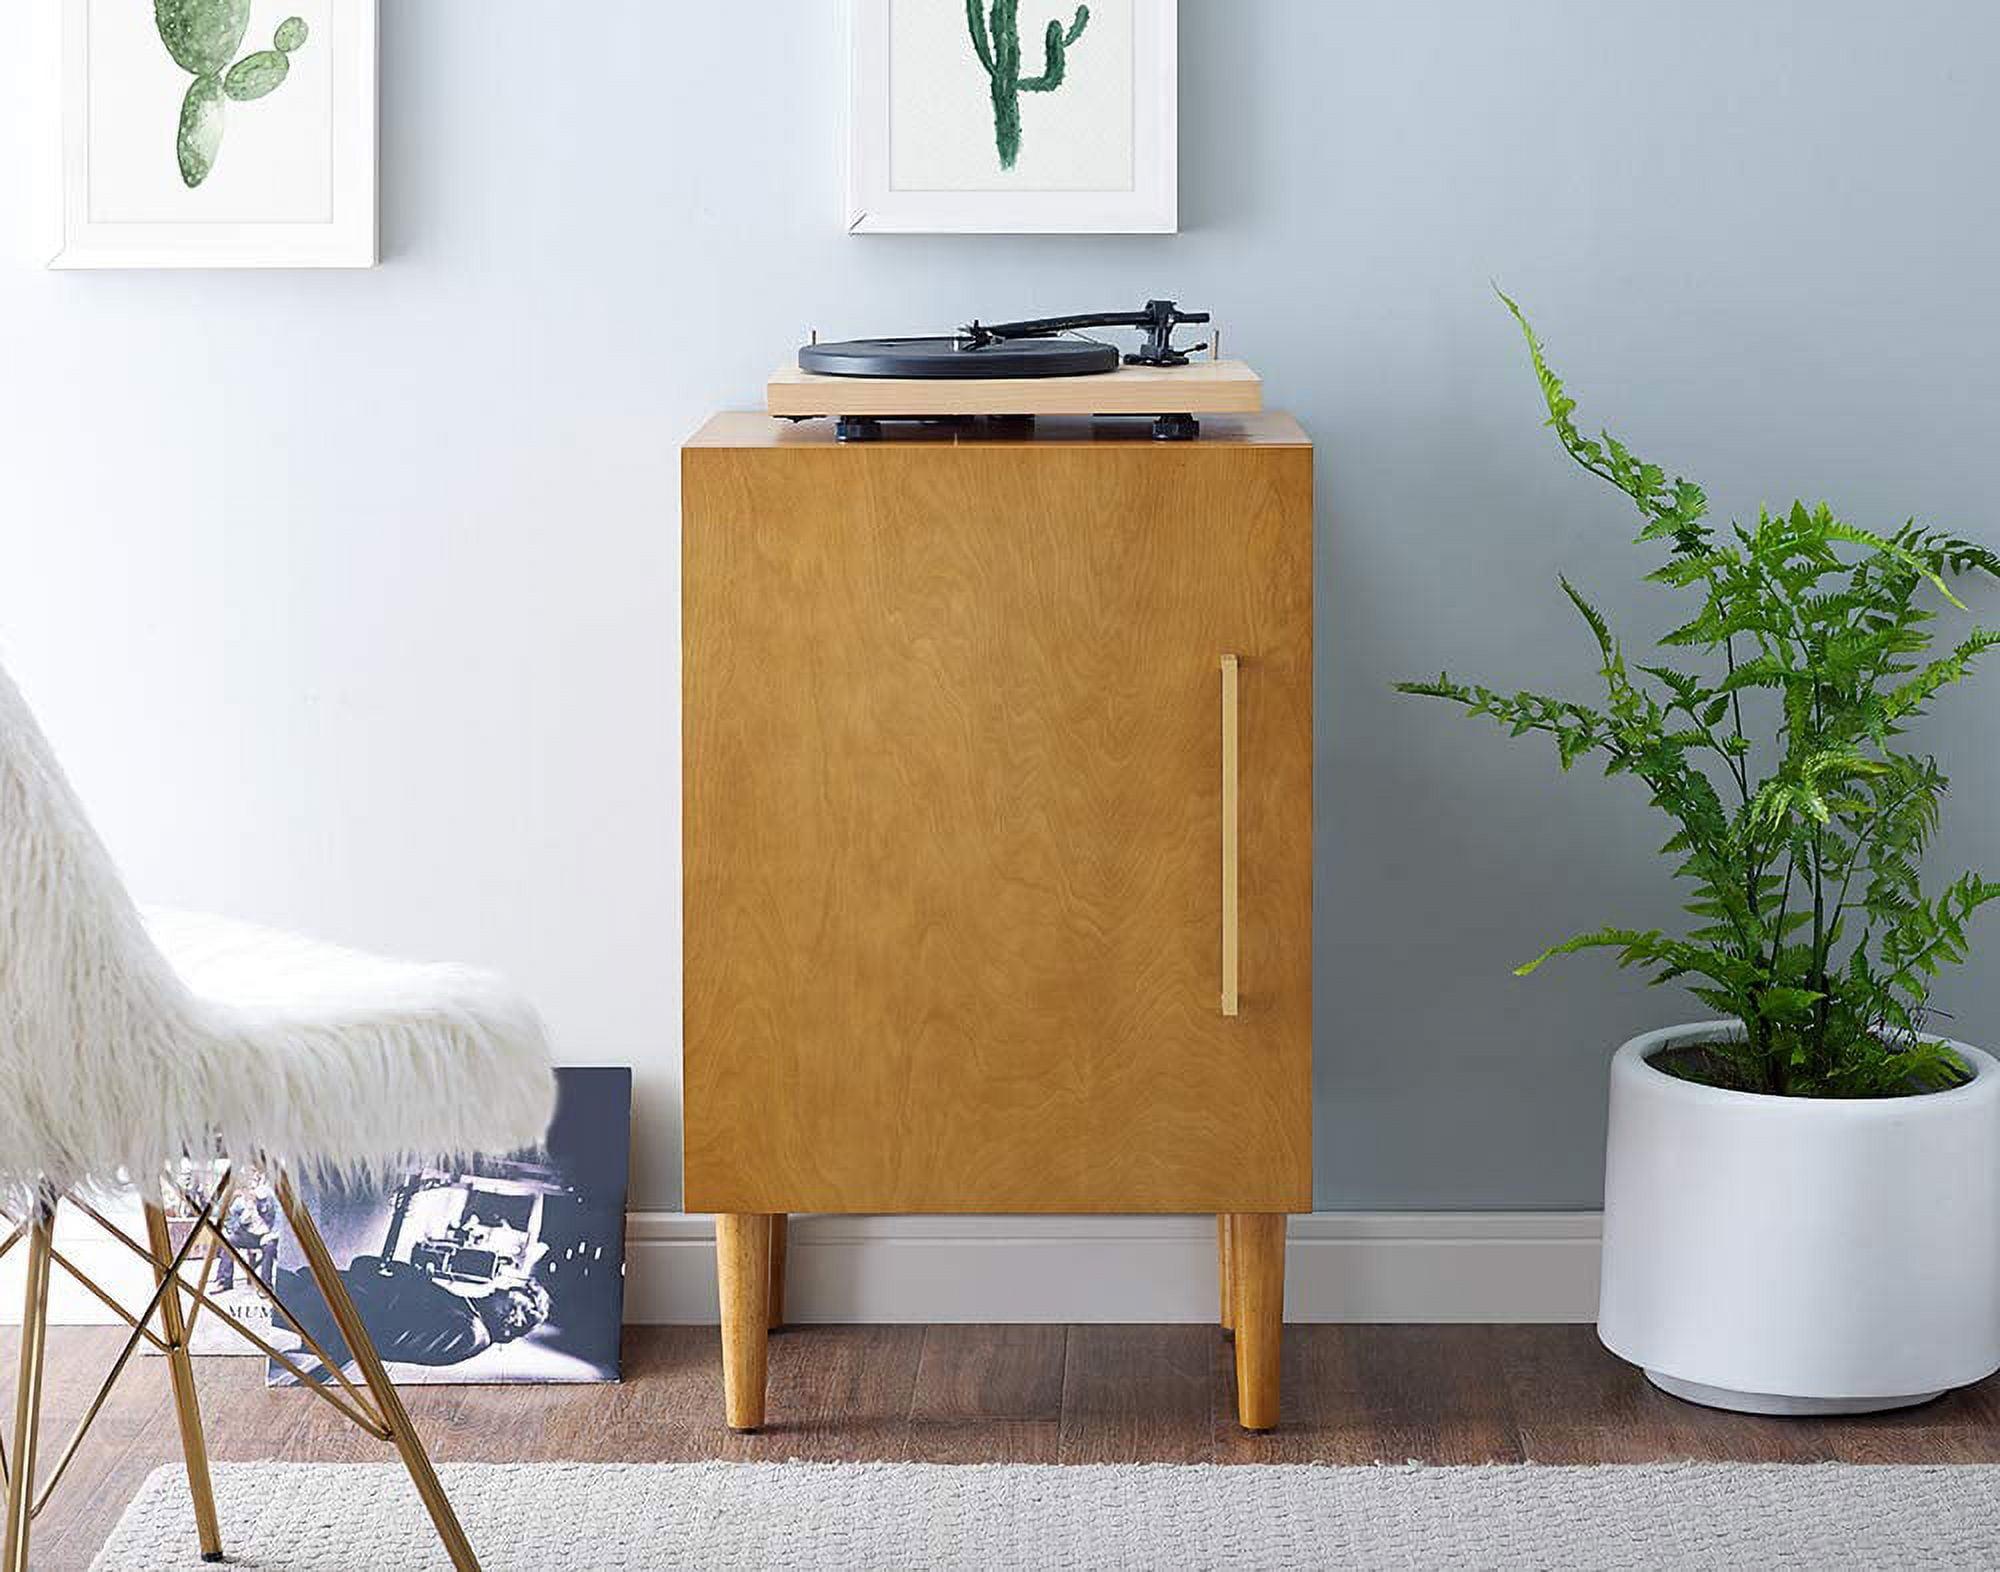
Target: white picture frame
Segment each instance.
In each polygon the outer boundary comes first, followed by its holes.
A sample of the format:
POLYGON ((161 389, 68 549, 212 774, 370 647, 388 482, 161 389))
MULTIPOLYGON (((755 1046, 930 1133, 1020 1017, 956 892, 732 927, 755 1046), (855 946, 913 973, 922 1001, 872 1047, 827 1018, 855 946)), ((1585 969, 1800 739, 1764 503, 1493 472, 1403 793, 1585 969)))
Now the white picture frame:
POLYGON ((154 7, 139 0, 32 0, 37 36, 36 80, 42 92, 38 253, 51 269, 273 268, 365 268, 377 265, 378 0, 254 0, 240 55, 278 51, 274 29, 289 16, 312 16, 303 41, 285 56, 311 62, 305 70, 290 67, 264 95, 285 106, 285 115, 259 114, 262 104, 230 94, 216 101, 222 118, 213 169, 230 160, 228 185, 204 175, 192 186, 183 168, 179 117, 170 111, 161 127, 159 96, 183 94, 197 80, 173 59, 155 28, 154 7), (258 139, 304 120, 307 136, 274 149, 258 139), (201 192, 220 186, 226 203, 202 213, 201 192), (150 35, 150 52, 130 33, 129 10, 150 35), (178 218, 176 183, 184 187, 188 219, 178 218), (295 168, 311 177, 281 185, 279 178, 295 168))
MULTIPOLYGON (((914 116, 912 83, 898 78, 897 63, 911 45, 895 36, 897 25, 911 27, 910 5, 943 7, 963 35, 956 55, 938 39, 925 59, 949 75, 948 109, 940 111, 943 90, 931 90, 920 108, 925 115, 982 115, 998 120, 1000 106, 983 107, 978 96, 993 80, 971 35, 968 10, 961 0, 850 0, 849 139, 845 220, 849 233, 1171 233, 1177 231, 1177 0, 1100 0, 1088 21, 1129 28, 1129 46, 1122 36, 1105 43, 1093 60, 1088 25, 1067 53, 1062 92, 1079 82, 1079 68, 1100 67, 1086 91, 1102 91, 1118 120, 1124 119, 1122 92, 1129 86, 1130 125, 1112 128, 1129 139, 1129 178, 1121 168, 1099 186, 1052 190, 1046 178, 1012 184, 991 168, 961 188, 931 170, 925 179, 898 179, 898 120, 914 116), (1101 69, 1107 59, 1123 61, 1129 48, 1129 83, 1105 80, 1101 69)), ((1042 29, 1075 16, 1074 0, 1022 0, 1019 19, 1021 73, 1040 76, 1048 71, 1042 29)), ((1019 139, 1031 138, 1048 114, 1040 102, 1022 107, 1019 139)), ((1117 139, 1097 137, 1088 141, 1093 153, 1117 139)), ((941 30, 945 22, 925 15, 924 27, 941 30)), ((913 138, 929 145, 952 138, 913 138)))

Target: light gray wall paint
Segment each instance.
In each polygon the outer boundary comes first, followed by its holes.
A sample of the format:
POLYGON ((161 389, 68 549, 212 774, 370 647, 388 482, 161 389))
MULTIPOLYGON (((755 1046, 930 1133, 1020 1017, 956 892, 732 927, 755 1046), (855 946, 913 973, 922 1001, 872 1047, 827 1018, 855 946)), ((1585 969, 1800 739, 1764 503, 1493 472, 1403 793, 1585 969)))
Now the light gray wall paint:
MULTIPOLYGON (((1529 683, 1583 683, 1588 653, 1552 582, 1565 569, 1637 636, 1663 623, 1619 506, 1554 454, 1494 278, 1530 305, 1591 414, 1705 482, 1724 511, 1821 494, 1869 524, 1919 515, 1997 539, 1989 490, 2000 407, 2000 222, 1994 208, 2000 11, 1981 0, 1506 0, 1185 0, 1182 43, 1183 234, 1164 238, 849 238, 840 231, 843 8, 823 0, 550 7, 521 0, 387 0, 383 33, 383 268, 375 273, 46 275, 26 262, 26 159, 0 159, 0 209, 18 241, 0 277, 0 643, 142 893, 320 931, 354 943, 501 965, 538 995, 570 1059, 634 1061, 641 1074, 637 1201, 675 1203, 678 979, 676 443, 712 407, 755 403, 763 376, 812 325, 835 335, 1174 297, 1208 307, 1320 442, 1319 1185, 1323 1207, 1573 1207, 1598 1201, 1604 1063, 1616 1040, 1690 1010, 1588 958, 1518 983, 1509 965, 1582 924, 1669 917, 1652 820, 1635 798, 1388 690, 1391 679, 1452 667, 1529 683)), ((1948 857, 2000 867, 2000 680, 1954 702, 1938 739, 1958 779, 1948 857)), ((1991 961, 1945 990, 1965 1035, 2000 1041, 2000 980, 1991 961)), ((25 61, 0 53, 0 125, 10 150, 27 146, 25 61)))

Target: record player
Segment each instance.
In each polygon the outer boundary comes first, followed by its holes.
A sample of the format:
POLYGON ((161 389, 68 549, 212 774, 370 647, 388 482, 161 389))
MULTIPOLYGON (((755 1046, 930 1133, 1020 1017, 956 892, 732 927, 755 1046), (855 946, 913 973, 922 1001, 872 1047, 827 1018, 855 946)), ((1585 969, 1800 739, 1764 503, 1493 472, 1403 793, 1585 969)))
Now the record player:
POLYGON ((798 351, 797 365, 780 368, 767 383, 768 413, 791 420, 832 418, 842 442, 880 440, 887 422, 968 423, 981 417, 1026 422, 1040 415, 1151 418, 1153 437, 1166 442, 1198 438, 1201 414, 1253 414, 1261 409, 1261 381, 1246 364, 1219 359, 1214 342, 1177 346, 1173 337, 1180 327, 1210 322, 1209 312, 1184 311, 1172 300, 1152 300, 1140 311, 1086 313, 997 323, 974 321, 954 334, 809 343, 798 351), (1144 330, 1142 347, 1128 353, 1087 333, 1118 326, 1144 330))

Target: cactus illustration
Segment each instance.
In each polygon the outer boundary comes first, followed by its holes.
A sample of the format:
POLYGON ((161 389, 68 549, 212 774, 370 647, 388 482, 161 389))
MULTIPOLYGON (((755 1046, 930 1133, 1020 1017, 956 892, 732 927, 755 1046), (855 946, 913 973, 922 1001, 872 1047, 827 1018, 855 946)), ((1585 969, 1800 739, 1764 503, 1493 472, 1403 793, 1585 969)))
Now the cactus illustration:
POLYGON ((1018 20, 1019 0, 992 0, 989 20, 983 0, 966 0, 968 24, 974 49, 990 80, 997 152, 1002 168, 1013 169, 1018 158, 1021 136, 1019 96, 1022 92, 1050 92, 1060 87, 1066 78, 1068 49, 1076 44, 1090 21, 1088 5, 1079 5, 1068 28, 1053 18, 1046 26, 1044 67, 1040 76, 1022 78, 1018 20))
POLYGON ((194 76, 183 101, 176 134, 176 155, 182 179, 189 188, 199 187, 211 172, 222 141, 225 100, 251 101, 269 94, 287 79, 291 54, 305 43, 309 29, 302 18, 291 16, 277 26, 271 49, 251 53, 231 62, 247 33, 252 0, 154 0, 156 26, 164 47, 177 65, 194 76))

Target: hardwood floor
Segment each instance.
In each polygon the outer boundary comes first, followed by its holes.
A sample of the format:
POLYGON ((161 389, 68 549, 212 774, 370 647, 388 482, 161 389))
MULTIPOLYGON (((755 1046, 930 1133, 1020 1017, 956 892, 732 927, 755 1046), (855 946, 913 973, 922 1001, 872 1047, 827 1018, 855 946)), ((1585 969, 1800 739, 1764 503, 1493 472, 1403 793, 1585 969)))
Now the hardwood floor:
MULTIPOLYGON (((1212 1327, 1178 1326, 934 1326, 808 1327, 783 1331, 770 1344, 770 1425, 757 1436, 734 1436, 722 1426, 720 1352, 713 1327, 632 1328, 626 1335, 626 1381, 614 1387, 406 1388, 408 1405, 440 1461, 782 1459, 1063 1462, 1629 1462, 1682 1459, 1808 1462, 2000 1462, 2000 1378, 1905 1413, 1839 1421, 1782 1421, 1721 1414, 1668 1399, 1602 1350, 1589 1326, 1289 1326, 1285 1337, 1283 1426, 1261 1438, 1237 1430, 1229 1346, 1212 1327)), ((178 1457, 164 1361, 135 1359, 37 1527, 37 1568, 82 1570, 147 1472, 178 1457)), ((303 1393, 266 1391, 261 1359, 197 1360, 211 1450, 217 1460, 392 1460, 392 1455, 303 1393)), ((51 1332, 45 1457, 61 1445, 121 1339, 114 1329, 69 1328, 51 1332)), ((11 1375, 15 1334, 0 1334, 0 1367, 11 1375)))

